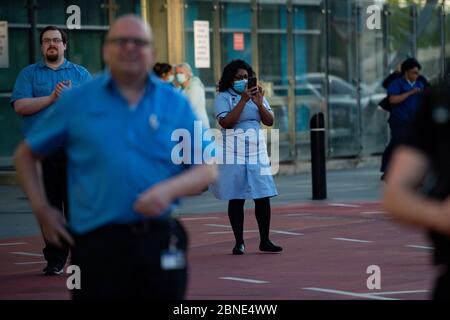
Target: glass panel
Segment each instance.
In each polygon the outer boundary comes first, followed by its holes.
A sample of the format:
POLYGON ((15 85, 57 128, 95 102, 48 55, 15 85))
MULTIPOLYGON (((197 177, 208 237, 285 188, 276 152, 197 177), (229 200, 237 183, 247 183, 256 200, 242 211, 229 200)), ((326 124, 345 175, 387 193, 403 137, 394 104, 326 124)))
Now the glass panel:
POLYGON ((0 20, 5 20, 9 23, 27 23, 28 19, 26 7, 26 3, 24 0, 20 1, 16 0, 2 0, 0 8, 0 20))
POLYGON ((185 1, 185 9, 184 13, 185 21, 185 55, 187 62, 191 65, 194 75, 198 76, 207 87, 215 88, 215 81, 212 67, 214 63, 212 51, 212 13, 213 13, 211 1, 199 1, 197 0, 193 1, 185 1), (193 25, 195 20, 209 21, 210 33, 210 68, 201 68, 199 69, 195 67, 194 42, 194 34, 193 25))
POLYGON ((411 7, 405 2, 393 2, 389 4, 390 15, 389 16, 390 34, 388 35, 390 56, 389 66, 391 70, 395 69, 397 64, 404 60, 409 56, 413 56, 413 47, 412 26, 411 7))
POLYGON ((450 64, 450 17, 450 5, 446 4, 448 5, 445 8, 446 17, 445 20, 445 33, 446 37, 445 42, 445 55, 446 69, 449 70, 450 64))
POLYGON ((102 54, 102 46, 104 35, 104 31, 95 31, 73 32, 69 31, 68 36, 67 54, 66 55, 68 60, 81 65, 88 69, 93 74, 99 72, 103 69, 102 54))
POLYGON ((286 6, 284 1, 271 1, 273 3, 268 3, 269 1, 258 1, 258 44, 259 74, 257 76, 264 87, 266 91, 266 96, 275 114, 275 122, 273 128, 280 130, 280 160, 283 161, 289 158, 289 142, 288 109, 287 96, 288 94, 287 43, 286 29, 287 25, 286 6))
POLYGON ((314 114, 320 111, 325 112, 325 99, 323 90, 324 72, 323 64, 324 60, 323 35, 322 36, 323 20, 323 16, 319 5, 314 6, 298 5, 294 7, 294 62, 296 86, 295 91, 295 104, 297 143, 297 152, 298 158, 303 160, 310 159, 310 140, 309 121, 314 114))
POLYGON ((252 64, 251 22, 252 21, 250 4, 242 3, 226 2, 221 4, 221 17, 220 21, 221 25, 221 53, 222 65, 224 66, 229 62, 235 59, 241 59, 246 61, 247 63, 252 64), (236 33, 239 38, 242 33, 244 42, 242 48, 235 48, 234 43, 234 38, 236 33))
MULTIPOLYGON (((365 155, 378 154, 382 153, 388 140, 388 131, 387 120, 389 113, 378 107, 378 103, 385 97, 385 90, 380 86, 386 75, 383 61, 384 57, 383 30, 379 29, 370 30, 364 26, 365 20, 361 20, 363 24, 359 38, 360 43, 359 47, 360 51, 361 89, 361 100, 362 124, 361 128, 362 134, 362 153, 365 155)), ((365 0, 361 2, 361 14, 363 18, 366 17, 367 7, 374 3, 370 0, 365 0)))
MULTIPOLYGON (((68 16, 66 13, 66 9, 70 4, 66 5, 66 1, 39 0, 37 0, 36 3, 38 8, 37 13, 37 23, 41 24, 64 25, 68 16)), ((80 7, 82 13, 80 17, 83 17, 83 11, 88 11, 89 9, 80 7)), ((71 4, 77 4, 76 1, 71 1, 71 4)))
POLYGON ((9 97, 0 97, 0 162, 0 166, 6 165, 10 166, 12 163, 11 157, 17 144, 21 140, 20 125, 21 118, 15 113, 9 102, 9 97))
POLYGON ((328 117, 328 133, 329 151, 331 156, 352 156, 357 155, 359 151, 358 118, 358 104, 356 92, 355 81, 357 74, 357 70, 355 50, 355 40, 356 22, 352 0, 342 0, 338 2, 330 1, 331 12, 330 19, 330 51, 329 64, 330 68, 329 83, 330 92, 329 96, 328 117))
POLYGON ((28 30, 24 29, 16 29, 8 28, 9 46, 9 68, 0 68, 0 92, 5 93, 12 92, 15 82, 15 80, 20 71, 29 64, 29 60, 28 55, 29 51, 28 30), (15 41, 11 41, 12 38, 15 41))
POLYGON ((418 23, 418 45, 417 60, 421 63, 422 67, 421 73, 431 81, 437 79, 441 73, 441 48, 440 44, 441 36, 440 23, 441 25, 440 10, 440 6, 428 4, 420 8, 418 23))

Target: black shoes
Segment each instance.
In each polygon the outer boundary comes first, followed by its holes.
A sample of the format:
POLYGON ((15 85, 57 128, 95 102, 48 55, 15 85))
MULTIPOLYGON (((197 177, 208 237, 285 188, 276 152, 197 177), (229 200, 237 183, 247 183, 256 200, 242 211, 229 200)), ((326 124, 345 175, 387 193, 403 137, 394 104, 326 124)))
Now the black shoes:
POLYGON ((264 240, 266 241, 261 241, 259 247, 260 251, 267 252, 280 252, 283 250, 282 247, 276 245, 269 240, 264 240))
POLYGON ((43 269, 43 274, 47 276, 59 275, 63 273, 63 268, 64 270, 65 263, 59 262, 48 262, 47 266, 43 269))
MULTIPOLYGON (((280 252, 283 250, 282 247, 276 245, 269 240, 264 240, 266 241, 261 241, 259 246, 259 250, 265 252, 270 252, 274 253, 276 252, 280 252)), ((232 251, 233 255, 240 255, 244 254, 245 249, 245 245, 242 243, 239 244, 237 242, 232 251)))
POLYGON ((233 255, 240 255, 244 254, 245 246, 242 242, 241 244, 236 244, 233 249, 232 251, 233 255))

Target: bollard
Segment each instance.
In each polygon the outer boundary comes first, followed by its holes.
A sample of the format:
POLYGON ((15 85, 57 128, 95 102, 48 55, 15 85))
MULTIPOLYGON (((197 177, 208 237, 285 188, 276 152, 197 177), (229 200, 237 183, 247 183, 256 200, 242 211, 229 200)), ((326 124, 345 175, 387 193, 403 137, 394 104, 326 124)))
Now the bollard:
POLYGON ((326 178, 325 136, 325 127, 324 114, 321 111, 312 117, 310 121, 311 161, 312 183, 312 200, 321 200, 326 199, 327 195, 326 178))

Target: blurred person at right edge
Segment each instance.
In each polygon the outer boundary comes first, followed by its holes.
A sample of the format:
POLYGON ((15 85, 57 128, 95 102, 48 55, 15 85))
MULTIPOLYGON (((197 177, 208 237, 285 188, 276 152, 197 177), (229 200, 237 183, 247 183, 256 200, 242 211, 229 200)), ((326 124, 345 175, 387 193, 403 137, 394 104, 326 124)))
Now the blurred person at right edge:
POLYGON ((388 122, 390 129, 390 134, 391 138, 382 156, 382 162, 380 170, 383 173, 381 179, 383 181, 388 168, 392 153, 402 139, 403 139, 421 101, 424 90, 428 85, 427 79, 420 75, 421 66, 417 60, 413 58, 407 58, 401 65, 401 74, 392 74, 382 83, 387 89, 388 97, 388 101, 390 105, 390 114, 388 122))
POLYGON ((202 82, 198 77, 194 76, 192 70, 191 66, 187 63, 183 63, 175 66, 175 84, 187 97, 192 106, 194 112, 202 123, 203 128, 210 128, 210 125, 206 109, 206 101, 204 84, 202 82))
POLYGON ((450 86, 448 72, 446 78, 437 85, 431 88, 430 92, 426 93, 422 104, 405 139, 394 152, 391 165, 386 177, 386 184, 384 192, 384 205, 387 211, 395 217, 403 222, 419 226, 427 231, 434 246, 434 264, 438 266, 439 275, 435 283, 432 299, 437 300, 450 300, 450 159, 450 86))

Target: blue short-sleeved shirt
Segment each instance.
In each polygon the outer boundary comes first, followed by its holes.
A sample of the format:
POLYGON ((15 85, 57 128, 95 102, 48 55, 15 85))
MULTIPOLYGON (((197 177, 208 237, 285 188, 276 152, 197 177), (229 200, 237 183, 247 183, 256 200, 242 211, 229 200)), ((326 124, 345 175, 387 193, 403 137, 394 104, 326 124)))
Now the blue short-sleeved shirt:
MULTIPOLYGON (((43 118, 38 121, 28 136, 26 141, 34 152, 43 155, 48 154, 60 145, 64 146, 68 157, 68 188, 70 212, 69 225, 77 233, 84 233, 107 224, 130 223, 147 218, 133 210, 133 206, 139 194, 161 181, 181 173, 188 166, 173 164, 171 155, 173 148, 179 141, 172 141, 171 134, 176 129, 184 129, 193 136, 195 116, 187 100, 173 89, 155 78, 149 76, 144 95, 135 107, 131 108, 120 93, 109 73, 105 73, 83 85, 66 92, 61 97, 43 118)), ((168 217, 170 208, 158 218, 168 217)))
MULTIPOLYGON (((404 101, 400 104, 394 106, 390 114, 390 122, 401 123, 406 124, 410 123, 413 119, 416 113, 416 111, 422 99, 422 94, 418 93, 410 96, 404 101)), ((420 81, 416 81, 412 87, 406 80, 402 77, 395 80, 389 85, 388 90, 388 95, 400 95, 412 90, 413 88, 417 88, 424 89, 424 84, 420 81)))
MULTIPOLYGON (((17 77, 10 101, 12 106, 16 100, 27 98, 32 98, 48 96, 52 93, 59 82, 71 80, 73 87, 79 86, 87 80, 91 78, 91 76, 87 69, 79 65, 73 63, 65 59, 63 63, 56 70, 49 67, 42 61, 28 66, 21 71, 17 77)), ((51 105, 48 107, 43 109, 35 114, 23 117, 22 128, 22 133, 26 136, 36 122, 46 114, 51 107, 51 105)))

